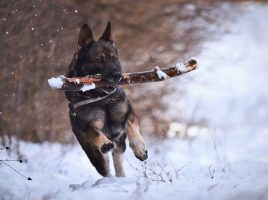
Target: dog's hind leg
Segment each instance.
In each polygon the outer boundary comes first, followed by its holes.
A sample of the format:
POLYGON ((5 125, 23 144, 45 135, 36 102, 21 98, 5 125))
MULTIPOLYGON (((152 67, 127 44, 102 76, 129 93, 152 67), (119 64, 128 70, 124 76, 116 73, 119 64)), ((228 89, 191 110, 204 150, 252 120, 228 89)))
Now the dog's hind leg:
POLYGON ((118 177, 124 177, 126 176, 125 173, 123 165, 123 153, 115 151, 113 151, 112 156, 113 154, 113 159, 115 170, 115 175, 118 177))
POLYGON ((118 177, 125 177, 125 173, 123 165, 123 154, 126 148, 126 142, 125 144, 126 134, 124 134, 114 142, 116 143, 115 148, 114 148, 112 153, 113 159, 115 170, 115 175, 118 177))
POLYGON ((85 135, 81 135, 78 137, 77 138, 81 146, 89 159, 100 175, 107 177, 111 176, 110 172, 109 163, 109 159, 108 154, 105 154, 101 152, 101 150, 98 145, 94 144, 96 141, 92 140, 92 138, 88 137, 85 135))
POLYGON ((98 172, 100 174, 105 177, 107 177, 111 176, 110 172, 109 163, 109 159, 108 154, 104 154, 100 152, 98 148, 94 147, 85 147, 84 150, 91 162, 98 172))
POLYGON ((107 153, 106 155, 105 153, 112 149, 115 145, 99 130, 102 130, 104 125, 104 120, 100 116, 102 115, 96 115, 99 117, 91 118, 89 124, 85 122, 85 123, 80 122, 72 115, 70 115, 71 122, 73 129, 74 132, 81 146, 89 159, 93 165, 99 173, 100 174, 105 177, 110 176, 109 161, 107 153), (86 128, 85 128, 81 125, 86 124, 86 128))

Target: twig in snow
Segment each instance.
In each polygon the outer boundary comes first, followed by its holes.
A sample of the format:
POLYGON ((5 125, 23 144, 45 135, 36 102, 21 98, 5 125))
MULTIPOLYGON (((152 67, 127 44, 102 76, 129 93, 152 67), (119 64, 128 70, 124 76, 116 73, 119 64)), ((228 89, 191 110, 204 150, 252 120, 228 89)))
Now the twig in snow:
POLYGON ((215 171, 214 167, 213 169, 211 164, 209 167, 210 178, 213 179, 214 177, 215 171))
POLYGON ((180 168, 179 169, 175 169, 176 177, 178 181, 179 176, 179 172, 183 170, 185 168, 191 163, 189 162, 187 163, 180 168))
POLYGON ((150 180, 150 181, 161 182, 159 181, 164 182, 165 182, 167 181, 163 179, 163 177, 152 169, 151 168, 147 168, 146 161, 144 165, 142 165, 143 169, 142 170, 136 167, 130 163, 128 159, 126 159, 126 160, 131 167, 139 173, 143 175, 144 178, 150 180), (153 172, 152 173, 152 174, 157 176, 160 177, 160 181, 159 179, 155 179, 149 176, 148 172, 147 171, 153 172))
POLYGON ((125 159, 128 163, 130 166, 131 167, 138 172, 142 174, 143 174, 143 171, 142 171, 138 168, 131 164, 129 160, 127 159, 125 159))
POLYGON ((0 150, 10 150, 10 147, 6 146, 8 147, 0 147, 0 150))
POLYGON ((209 191, 211 190, 220 184, 218 183, 212 185, 206 190, 209 191))
POLYGON ((1 161, 8 162, 16 162, 23 163, 23 160, 19 159, 9 160, 11 159, 4 159, 6 160, 0 159, 0 163, 1 161))
POLYGON ((0 164, 4 163, 2 164, 4 164, 11 169, 21 176, 30 181, 31 179, 32 181, 31 177, 27 177, 21 173, 13 167, 4 161, 2 160, 0 160, 0 164))
POLYGON ((216 130, 212 130, 214 131, 209 131, 213 145, 214 150, 216 154, 217 160, 221 167, 222 172, 225 173, 226 171, 225 167, 226 167, 225 163, 223 159, 221 159, 218 149, 216 142, 216 136, 215 134, 216 130))
POLYGON ((144 165, 142 165, 142 169, 138 168, 134 166, 126 159, 129 165, 139 173, 143 175, 144 178, 154 182, 172 183, 173 183, 173 179, 176 175, 177 181, 178 179, 178 172, 182 170, 187 166, 188 166, 190 162, 186 164, 179 169, 174 169, 175 173, 176 174, 174 176, 174 172, 172 171, 166 171, 164 166, 159 163, 157 163, 157 168, 158 166, 161 171, 159 172, 153 168, 148 167, 146 161, 144 165))
MULTIPOLYGON (((30 181, 31 179, 32 181, 31 177, 27 177, 21 173, 16 169, 6 162, 16 162, 23 163, 23 160, 21 159, 0 159, 0 165, 4 164, 5 165, 12 170, 16 172, 16 173, 30 181)), ((1 147, 0 150, 10 150, 10 148, 8 147, 1 147)))

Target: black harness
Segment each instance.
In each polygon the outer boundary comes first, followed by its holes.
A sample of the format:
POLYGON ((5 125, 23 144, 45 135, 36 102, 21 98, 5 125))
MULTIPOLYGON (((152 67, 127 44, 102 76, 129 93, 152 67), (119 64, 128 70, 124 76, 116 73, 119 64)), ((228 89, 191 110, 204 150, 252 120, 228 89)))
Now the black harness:
POLYGON ((78 108, 89 104, 97 102, 101 100, 105 99, 116 92, 118 88, 117 87, 112 90, 113 91, 108 92, 104 90, 103 91, 107 94, 104 96, 95 98, 91 98, 75 102, 70 102, 68 106, 69 106, 70 111, 71 115, 75 117, 77 116, 76 111, 78 108))

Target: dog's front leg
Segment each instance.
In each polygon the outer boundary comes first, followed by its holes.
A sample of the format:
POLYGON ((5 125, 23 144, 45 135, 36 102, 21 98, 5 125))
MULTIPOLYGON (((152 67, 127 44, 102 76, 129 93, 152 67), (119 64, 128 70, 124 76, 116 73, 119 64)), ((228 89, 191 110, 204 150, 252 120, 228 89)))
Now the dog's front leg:
POLYGON ((94 135, 96 136, 92 137, 92 142, 99 148, 102 153, 106 153, 113 149, 114 147, 114 143, 106 137, 104 133, 103 133, 99 130, 95 128, 94 129, 95 133, 94 135))
POLYGON ((104 133, 102 131, 104 127, 104 123, 105 119, 103 111, 97 110, 96 109, 94 115, 95 119, 91 119, 88 130, 86 131, 88 134, 90 140, 93 144, 95 146, 103 153, 105 154, 106 153, 114 148, 114 145, 112 141, 108 139, 104 133))
POLYGON ((127 135, 129 140, 129 144, 135 155, 138 159, 142 161, 146 160, 148 156, 147 153, 146 147, 143 139, 140 133, 139 127, 139 123, 137 117, 133 114, 131 114, 127 123, 127 135))

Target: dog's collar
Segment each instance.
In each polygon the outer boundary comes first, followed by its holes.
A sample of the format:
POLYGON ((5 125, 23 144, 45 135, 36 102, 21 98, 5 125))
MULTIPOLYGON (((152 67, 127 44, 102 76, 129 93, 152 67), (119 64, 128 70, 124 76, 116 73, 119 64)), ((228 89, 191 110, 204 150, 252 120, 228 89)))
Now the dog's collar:
POLYGON ((110 92, 105 91, 106 94, 108 94, 102 97, 92 98, 81 101, 74 103, 70 103, 69 106, 73 115, 76 116, 75 111, 78 108, 82 106, 96 102, 104 99, 115 93, 118 88, 115 88, 110 92))

